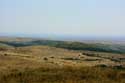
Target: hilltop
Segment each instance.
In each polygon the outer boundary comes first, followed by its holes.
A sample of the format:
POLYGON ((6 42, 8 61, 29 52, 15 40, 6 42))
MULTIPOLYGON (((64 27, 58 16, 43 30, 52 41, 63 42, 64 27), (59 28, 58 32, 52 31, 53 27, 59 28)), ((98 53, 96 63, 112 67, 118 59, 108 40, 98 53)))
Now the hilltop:
POLYGON ((121 43, 123 44, 119 44, 115 43, 117 44, 114 43, 110 44, 102 42, 91 43, 89 42, 90 43, 85 42, 65 41, 48 40, 40 39, 23 38, 11 38, 13 39, 9 38, 0 38, 0 43, 5 44, 10 46, 19 47, 27 46, 40 45, 44 45, 53 47, 62 48, 73 50, 82 50, 93 51, 102 52, 117 53, 125 53, 125 44, 121 43))

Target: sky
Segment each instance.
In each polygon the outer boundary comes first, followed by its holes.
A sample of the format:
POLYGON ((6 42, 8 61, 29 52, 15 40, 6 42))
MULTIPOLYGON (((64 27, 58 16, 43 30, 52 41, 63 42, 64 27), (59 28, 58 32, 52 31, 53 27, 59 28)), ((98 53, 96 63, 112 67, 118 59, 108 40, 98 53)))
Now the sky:
POLYGON ((45 36, 49 36, 53 37, 59 35, 69 36, 92 37, 125 37, 125 0, 0 0, 0 35, 13 34, 21 34, 45 36))

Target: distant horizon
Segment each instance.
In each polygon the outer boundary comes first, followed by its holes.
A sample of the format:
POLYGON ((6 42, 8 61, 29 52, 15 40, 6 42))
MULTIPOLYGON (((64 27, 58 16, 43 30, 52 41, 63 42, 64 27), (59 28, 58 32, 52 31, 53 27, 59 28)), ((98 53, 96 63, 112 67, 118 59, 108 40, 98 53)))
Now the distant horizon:
POLYGON ((125 37, 106 37, 92 36, 85 36, 71 35, 58 35, 52 34, 54 35, 48 34, 26 34, 22 33, 24 34, 18 33, 15 34, 13 33, 14 34, 10 33, 6 34, 8 33, 4 34, 6 33, 0 33, 0 37, 12 37, 17 38, 15 37, 19 38, 17 37, 22 38, 34 38, 43 39, 58 40, 74 41, 84 41, 88 40, 93 41, 125 41, 125 37))

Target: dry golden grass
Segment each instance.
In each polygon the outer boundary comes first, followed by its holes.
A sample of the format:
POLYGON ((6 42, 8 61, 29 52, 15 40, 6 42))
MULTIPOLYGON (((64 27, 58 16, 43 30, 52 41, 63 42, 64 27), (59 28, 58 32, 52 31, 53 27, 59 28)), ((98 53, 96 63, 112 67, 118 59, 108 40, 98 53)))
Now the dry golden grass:
MULTIPOLYGON (((26 47, 22 47, 12 48, 14 47, 3 49, 5 50, 0 50, 0 83, 125 83, 125 70, 123 69, 115 69, 107 67, 101 67, 103 68, 97 67, 93 67, 93 66, 101 64, 112 65, 120 64, 116 62, 106 58, 94 56, 87 56, 82 54, 82 56, 80 51, 75 51, 57 48, 53 47, 43 46, 28 46, 26 47), (100 60, 101 58, 101 61, 97 61, 100 60)), ((102 53, 103 55, 104 57, 104 53, 102 53)), ((114 55, 117 56, 117 55, 118 54, 114 55)), ((123 55, 118 55, 121 56, 123 55)), ((122 64, 125 62, 121 63, 122 64)))
POLYGON ((3 83, 125 83, 125 71, 123 70, 117 70, 109 68, 105 68, 91 67, 81 67, 77 68, 71 67, 51 67, 53 68, 49 67, 40 67, 42 68, 30 69, 32 68, 27 68, 23 70, 14 69, 9 71, 8 73, 6 72, 7 73, 0 72, 0 82, 3 83))

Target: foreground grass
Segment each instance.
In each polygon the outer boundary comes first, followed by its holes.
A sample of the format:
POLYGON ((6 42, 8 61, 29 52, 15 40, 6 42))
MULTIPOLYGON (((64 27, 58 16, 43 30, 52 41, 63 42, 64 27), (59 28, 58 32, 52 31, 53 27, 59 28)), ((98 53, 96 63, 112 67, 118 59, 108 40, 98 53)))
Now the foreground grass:
POLYGON ((86 67, 78 68, 69 67, 57 68, 58 67, 52 68, 44 68, 40 67, 42 68, 32 69, 27 68, 22 70, 15 69, 11 70, 7 73, 8 72, 3 73, 5 72, 0 72, 0 83, 125 83, 125 70, 121 70, 109 68, 90 67, 86 67))

